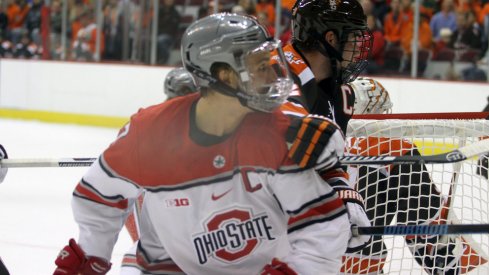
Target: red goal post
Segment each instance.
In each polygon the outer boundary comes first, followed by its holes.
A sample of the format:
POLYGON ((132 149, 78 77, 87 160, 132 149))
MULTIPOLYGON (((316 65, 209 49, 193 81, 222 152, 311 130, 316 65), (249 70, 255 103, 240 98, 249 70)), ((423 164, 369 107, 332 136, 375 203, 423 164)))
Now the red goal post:
MULTIPOLYGON (((404 154, 403 149, 393 145, 395 140, 405 141, 414 145, 422 155, 431 155, 443 153, 465 146, 489 137, 489 112, 469 112, 465 113, 433 113, 397 114, 355 115, 349 123, 347 133, 347 153, 371 155, 375 152, 387 155, 404 154), (364 141, 360 146, 359 139, 364 141)), ((427 164, 426 167, 433 185, 437 187, 447 201, 446 204, 448 211, 447 223, 458 224, 489 224, 489 180, 480 175, 481 164, 480 158, 473 158, 459 163, 449 164, 427 164)), ((414 260, 410 248, 402 236, 384 236, 381 241, 386 245, 373 258, 384 258, 385 263, 382 267, 375 260, 355 269, 345 270, 345 273, 354 274, 361 269, 365 272, 369 270, 373 274, 380 273, 379 268, 386 274, 426 274, 422 267, 414 260)), ((378 165, 369 168, 368 172, 353 169, 352 182, 368 181, 369 188, 379 186, 371 196, 363 199, 370 202, 366 206, 368 210, 372 211, 378 207, 382 208, 394 202, 376 200, 376 196, 385 192, 385 186, 376 182, 369 182, 374 174, 384 174, 390 180, 389 167, 378 165)), ((484 234, 458 236, 463 245, 469 244, 474 251, 483 259, 489 259, 489 236, 484 234)), ((471 274, 489 274, 489 264, 483 260, 470 261, 476 259, 468 257, 463 265, 462 270, 471 274)), ((395 217, 392 222, 388 225, 397 224, 395 217)), ((394 216, 398 215, 399 211, 394 209, 394 216)), ((430 193, 421 195, 430 197, 430 193)))

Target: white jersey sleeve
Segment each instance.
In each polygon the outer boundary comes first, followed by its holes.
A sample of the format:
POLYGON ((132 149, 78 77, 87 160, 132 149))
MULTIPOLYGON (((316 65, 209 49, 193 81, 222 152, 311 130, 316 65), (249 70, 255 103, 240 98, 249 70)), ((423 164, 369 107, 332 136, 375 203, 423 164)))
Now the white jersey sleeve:
POLYGON ((87 255, 101 257, 105 259, 110 260, 113 248, 127 216, 130 212, 135 201, 142 191, 135 185, 118 177, 114 177, 106 167, 102 165, 103 159, 99 159, 92 165, 74 190, 72 202, 72 207, 75 219, 79 225, 80 235, 78 242, 87 255), (93 215, 93 213, 98 213, 98 215, 93 215))
POLYGON ((337 274, 340 269, 342 256, 346 250, 350 234, 349 230, 350 226, 346 211, 342 201, 331 187, 322 180, 314 170, 308 170, 298 173, 283 174, 276 178, 271 187, 283 210, 289 216, 288 233, 291 249, 290 254, 280 260, 286 262, 296 271, 300 274, 337 274))

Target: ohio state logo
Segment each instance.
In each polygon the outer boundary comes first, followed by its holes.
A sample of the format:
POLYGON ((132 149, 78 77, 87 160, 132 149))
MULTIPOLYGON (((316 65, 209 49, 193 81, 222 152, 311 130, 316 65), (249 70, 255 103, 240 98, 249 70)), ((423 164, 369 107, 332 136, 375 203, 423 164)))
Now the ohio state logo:
POLYGON ((212 215, 204 224, 205 232, 200 233, 193 238, 193 244, 200 264, 205 264, 210 257, 229 263, 236 261, 248 255, 259 245, 262 240, 275 240, 271 232, 272 228, 268 223, 269 218, 267 214, 261 214, 254 216, 250 210, 234 209, 212 215))

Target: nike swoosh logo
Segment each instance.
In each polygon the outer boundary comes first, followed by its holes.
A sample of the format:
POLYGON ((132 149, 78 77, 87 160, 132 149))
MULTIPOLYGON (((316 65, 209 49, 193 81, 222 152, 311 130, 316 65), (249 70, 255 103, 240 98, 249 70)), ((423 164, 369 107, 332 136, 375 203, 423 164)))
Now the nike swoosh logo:
POLYGON ((217 195, 212 194, 211 199, 214 201, 218 200, 224 196, 232 190, 233 188, 231 187, 230 189, 225 192, 221 194, 216 196, 217 195))

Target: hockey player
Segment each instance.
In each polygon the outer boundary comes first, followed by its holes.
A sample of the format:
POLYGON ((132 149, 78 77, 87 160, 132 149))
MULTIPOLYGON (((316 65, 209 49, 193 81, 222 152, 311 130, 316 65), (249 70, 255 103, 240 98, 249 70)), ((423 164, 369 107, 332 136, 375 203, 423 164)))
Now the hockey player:
MULTIPOLYGON (((5 159, 9 158, 8 157, 7 153, 3 146, 0 143, 0 160, 5 159)), ((3 262, 1 258, 0 259, 0 274, 3 274, 8 275, 9 273, 3 262)), ((8 169, 6 168, 0 168, 0 183, 2 183, 6 176, 8 169)))
POLYGON ((169 71, 165 78, 164 85, 164 92, 167 96, 167 100, 180 96, 183 96, 188 94, 197 92, 198 89, 192 76, 185 68, 179 67, 173 69, 169 71))
MULTIPOLYGON (((292 43, 282 48, 298 85, 284 110, 288 114, 303 114, 303 107, 308 113, 323 115, 333 119, 345 132, 348 123, 354 111, 355 94, 354 87, 362 82, 352 82, 365 67, 372 43, 370 33, 366 25, 366 19, 360 4, 355 0, 326 1, 316 0, 298 0, 294 6, 292 23, 293 33, 292 43)), ((361 198, 364 197, 368 216, 373 225, 388 225, 395 216, 398 223, 418 224, 422 223, 443 222, 444 199, 432 183, 429 175, 424 165, 393 165, 387 169, 390 177, 379 180, 379 174, 369 174, 370 167, 360 167, 355 171, 362 175, 372 175, 363 178, 357 183, 351 178, 349 187, 346 182, 347 174, 341 175, 341 170, 318 171, 325 180, 337 179, 336 189, 341 191, 350 188, 358 190, 360 194, 348 199, 348 209, 354 209, 353 204, 362 205, 361 198)), ((429 240, 411 237, 408 241, 418 262, 430 273, 457 273, 462 254, 456 252, 454 243, 444 242, 435 237, 429 240), (437 250, 431 244, 435 242, 442 243, 437 250)), ((349 249, 345 259, 342 271, 346 273, 381 273, 386 256, 381 237, 375 237, 370 245, 361 252, 371 258, 359 257, 351 253, 358 249, 349 249)), ((389 154, 391 149, 396 148, 403 154, 420 154, 414 145, 402 139, 380 139, 356 140, 354 146, 359 148, 358 154, 389 154), (361 151, 368 146, 377 150, 361 151)), ((306 165, 314 165, 317 155, 312 151, 299 150, 291 152, 293 159, 306 165)), ((356 207, 358 215, 349 218, 354 223, 362 225, 363 220, 360 209, 356 207)), ((310 133, 318 130, 315 124, 299 125, 310 133)), ((297 137, 296 141, 311 142, 311 137, 297 137)), ((361 239, 351 239, 359 244, 363 243, 361 239)), ((321 152, 320 146, 316 146, 315 150, 321 152)))
MULTIPOLYGON (((313 169, 301 169, 287 157, 286 131, 292 121, 277 109, 290 93, 292 80, 288 79, 283 58, 275 58, 274 67, 269 63, 270 51, 279 49, 279 42, 271 40, 263 27, 250 17, 228 14, 216 14, 201 19, 189 26, 183 36, 181 46, 183 63, 196 79, 201 89, 200 93, 174 99, 139 111, 121 131, 118 137, 89 169, 75 189, 72 203, 74 215, 81 231, 77 242, 72 238, 56 259, 56 274, 105 274, 110 268, 110 256, 125 218, 142 190, 146 190, 140 222, 141 232, 136 261, 148 274, 336 274, 341 266, 341 256, 346 249, 350 226, 344 205, 329 185, 324 183, 313 169)), ((331 130, 330 142, 325 151, 327 162, 334 166, 344 146, 341 130, 323 120, 331 130)))
MULTIPOLYGON (((144 197, 144 192, 136 201, 134 205, 133 211, 128 217, 125 223, 127 229, 134 244, 124 256, 122 262, 122 274, 126 275, 133 274, 138 275, 140 274, 140 270, 137 264, 136 256, 137 246, 137 242, 139 239, 140 232, 138 222, 140 220, 141 216, 142 205, 144 197)), ((191 74, 183 67, 177 67, 168 72, 164 80, 164 93, 167 97, 167 100, 197 92, 199 91, 191 74)))
MULTIPOLYGON (((281 108, 284 113, 290 115, 298 115, 317 114, 333 119, 345 132, 348 121, 353 113, 354 98, 353 93, 349 87, 340 85, 355 79, 366 65, 371 41, 371 36, 366 26, 365 17, 359 3, 355 1, 337 1, 303 0, 297 1, 293 11, 293 29, 294 39, 292 43, 284 46, 283 50, 290 67, 294 79, 297 86, 289 98, 289 102, 281 108)), ((344 202, 348 209, 351 224, 359 226, 371 226, 369 220, 365 212, 361 195, 348 185, 348 175, 341 166, 326 170, 320 169, 325 160, 320 158, 322 140, 316 142, 313 134, 307 134, 324 131, 327 137, 328 128, 323 130, 318 128, 319 124, 309 123, 303 123, 290 129, 289 136, 295 138, 294 144, 306 143, 291 148, 289 155, 300 165, 305 167, 314 166, 319 172, 322 178, 332 185, 344 202), (306 144, 319 144, 313 149, 306 144)), ((352 236, 349 241, 347 253, 361 250, 370 240, 369 236, 352 236)))
MULTIPOLYGON (((0 182, 1 184, 4 180, 8 171, 8 168, 1 168, 0 166, 0 182)), ((5 159, 9 158, 8 157, 7 153, 4 147, 0 144, 0 160, 5 159)))

